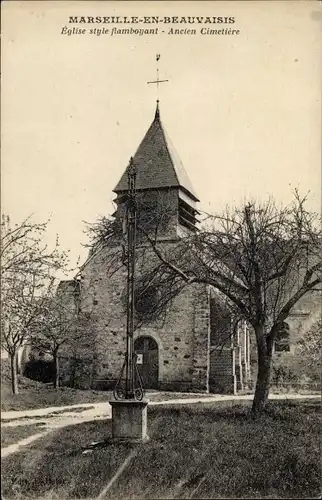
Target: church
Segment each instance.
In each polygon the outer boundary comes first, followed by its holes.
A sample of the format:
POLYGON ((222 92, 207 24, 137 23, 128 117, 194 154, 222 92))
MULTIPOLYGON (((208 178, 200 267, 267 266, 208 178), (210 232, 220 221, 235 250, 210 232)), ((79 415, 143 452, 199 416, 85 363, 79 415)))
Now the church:
MULTIPOLYGON (((138 367, 145 389, 233 393, 247 386, 250 376, 250 334, 245 324, 239 325, 236 342, 236 332, 232 335, 230 318, 220 314, 220 325, 216 317, 219 305, 215 291, 205 285, 194 285, 184 289, 169 303, 166 314, 162 319, 147 315, 149 304, 158 299, 156 287, 148 287, 143 293, 135 292, 141 298, 135 301, 134 313, 137 326, 135 331, 134 346, 139 362, 138 367), (224 330, 226 342, 216 345, 219 329, 224 330)), ((139 208, 137 217, 147 232, 153 229, 158 245, 164 252, 171 252, 180 237, 196 229, 198 213, 197 205, 199 200, 185 169, 168 136, 162 121, 158 101, 154 118, 132 159, 136 168, 136 193, 139 208)), ((103 245, 91 253, 81 269, 77 296, 81 311, 88 312, 90 319, 89 335, 92 340, 92 357, 85 355, 91 367, 87 371, 92 389, 112 389, 115 385, 124 361, 126 338, 126 303, 127 269, 121 261, 124 240, 116 238, 108 245, 103 245)), ((128 187, 127 169, 126 169, 114 189, 116 210, 113 216, 120 228, 124 222, 126 198, 128 187)), ((151 266, 157 257, 147 248, 140 254, 140 234, 137 239, 138 254, 136 268, 137 275, 142 274, 145 266, 151 266)), ((75 281, 62 281, 59 288, 71 305, 75 290, 75 281)))
MULTIPOLYGON (((170 301, 162 318, 149 314, 149 307, 158 301, 158 286, 141 287, 140 279, 155 263, 157 256, 140 238, 140 230, 137 230, 136 284, 134 306, 134 348, 137 355, 137 366, 145 389, 201 392, 230 393, 251 389, 256 373, 256 351, 255 340, 245 321, 234 323, 218 293, 208 285, 190 285, 182 290, 170 301)), ((88 315, 89 321, 86 328, 89 347, 78 352, 79 386, 110 390, 114 388, 120 374, 125 357, 126 343, 127 296, 127 267, 124 263, 124 227, 128 186, 128 177, 126 168, 114 189, 116 210, 112 217, 121 237, 113 236, 108 243, 100 245, 91 251, 76 280, 60 282, 58 292, 63 294, 70 307, 75 307, 75 297, 80 311, 88 315)), ((173 252, 179 239, 196 230, 198 219, 198 196, 189 179, 188 175, 165 130, 157 100, 154 118, 133 157, 136 173, 137 218, 139 227, 146 233, 152 234, 164 255, 173 252)), ((294 309, 288 320, 285 338, 275 348, 276 352, 291 351, 292 347, 288 338, 290 329, 295 342, 315 321, 319 314, 319 294, 305 296, 294 309)), ((70 352, 65 357, 65 383, 70 383, 70 352)))

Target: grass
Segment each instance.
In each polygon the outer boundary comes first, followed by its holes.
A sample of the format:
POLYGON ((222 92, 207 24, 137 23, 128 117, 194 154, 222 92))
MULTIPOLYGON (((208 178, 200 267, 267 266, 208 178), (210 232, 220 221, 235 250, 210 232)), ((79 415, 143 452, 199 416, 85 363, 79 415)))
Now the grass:
MULTIPOLYGON (((18 376, 19 386, 19 392, 16 396, 12 394, 10 378, 10 372, 9 367, 4 363, 1 367, 1 411, 22 410, 35 409, 48 407, 61 406, 89 403, 105 402, 110 400, 112 396, 112 391, 83 390, 66 387, 61 387, 55 390, 52 385, 34 381, 20 375, 18 376)), ((193 394, 187 393, 160 392, 152 391, 148 393, 148 398, 152 401, 158 401, 179 398, 186 398, 193 397, 193 394)), ((200 393, 198 397, 204 397, 210 395, 200 393)))
POLYGON ((66 387, 62 387, 56 390, 51 385, 38 382, 19 376, 19 393, 15 395, 12 394, 10 380, 6 374, 2 374, 1 383, 1 411, 22 410, 58 406, 62 406, 85 403, 93 403, 98 402, 107 401, 112 394, 105 391, 79 390, 66 387))
POLYGON ((85 403, 91 403, 107 401, 111 393, 104 391, 80 390, 67 387, 62 387, 57 390, 50 384, 45 384, 26 378, 18 374, 18 381, 19 393, 16 395, 12 395, 9 364, 4 359, 1 364, 1 411, 22 410, 40 408, 55 406, 61 406, 85 403))
MULTIPOLYGON (((13 395, 6 382, 2 381, 1 388, 1 411, 22 410, 35 409, 48 407, 61 406, 89 403, 108 402, 112 397, 112 391, 106 391, 82 390, 63 387, 56 389, 49 385, 25 379, 28 382, 20 383, 19 392, 17 395, 13 395)), ((196 396, 190 393, 152 392, 147 392, 148 399, 152 401, 161 401, 180 398, 183 399, 194 397, 196 396)), ((200 393, 197 398, 209 397, 209 394, 204 394, 200 393)), ((20 381, 24 379, 24 377, 20 377, 20 381)))
POLYGON ((321 481, 320 472, 319 427, 322 423, 319 402, 306 401, 270 402, 266 413, 261 420, 253 420, 249 415, 249 403, 237 404, 230 402, 150 407, 148 418, 150 441, 139 445, 117 445, 109 440, 111 433, 111 421, 89 422, 56 430, 2 461, 2 491, 4 498, 49 499, 96 498, 134 448, 137 454, 103 498, 110 499, 185 498, 319 498, 321 481), (91 442, 106 439, 105 447, 96 449, 85 455, 81 453, 91 442))
POLYGON ((59 406, 63 406, 86 403, 92 403, 108 401, 111 396, 111 393, 86 390, 80 390, 63 387, 56 390, 52 387, 40 383, 40 386, 29 388, 25 391, 22 387, 20 393, 16 395, 6 392, 2 388, 1 401, 1 411, 22 410, 59 406))
POLYGON ((1 447, 3 448, 16 443, 23 439, 33 435, 39 433, 45 425, 44 423, 40 422, 35 424, 27 425, 12 426, 1 427, 1 447))

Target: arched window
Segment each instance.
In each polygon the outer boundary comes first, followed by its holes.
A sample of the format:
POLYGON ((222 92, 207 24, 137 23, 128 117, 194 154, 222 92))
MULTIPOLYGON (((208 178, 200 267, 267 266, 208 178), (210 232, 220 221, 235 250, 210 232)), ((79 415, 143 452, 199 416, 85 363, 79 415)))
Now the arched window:
POLYGON ((216 298, 210 298, 210 330, 211 344, 212 346, 219 345, 230 344, 231 340, 232 328, 232 317, 231 313, 226 306, 216 298))
POLYGON ((138 290, 135 295, 135 303, 134 301, 136 311, 139 315, 144 316, 150 315, 156 312, 157 307, 158 303, 158 292, 157 287, 153 286, 149 286, 142 290, 138 290))
POLYGON ((281 352, 290 351, 290 339, 289 341, 290 333, 290 328, 288 324, 289 323, 283 322, 279 330, 278 331, 275 342, 275 352, 281 352))
POLYGON ((135 350, 138 351, 143 351, 147 352, 149 351, 158 350, 158 346, 156 342, 153 338, 145 336, 141 336, 143 337, 138 337, 135 341, 135 350))

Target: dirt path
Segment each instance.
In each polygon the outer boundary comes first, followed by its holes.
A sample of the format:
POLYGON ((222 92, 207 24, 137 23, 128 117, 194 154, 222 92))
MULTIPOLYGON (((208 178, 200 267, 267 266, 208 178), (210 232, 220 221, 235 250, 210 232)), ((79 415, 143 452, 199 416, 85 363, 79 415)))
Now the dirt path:
MULTIPOLYGON (((32 425, 36 423, 43 424, 43 432, 38 432, 33 435, 21 440, 16 443, 1 449, 1 457, 3 458, 18 451, 21 447, 25 446, 49 433, 55 429, 71 425, 75 425, 94 420, 102 420, 111 418, 111 405, 107 402, 89 403, 58 407, 43 408, 30 410, 18 411, 9 411, 1 413, 1 428, 32 425)), ((252 400, 253 395, 239 395, 235 396, 231 395, 215 395, 207 397, 194 395, 195 397, 181 399, 183 398, 160 401, 150 401, 149 406, 163 405, 207 403, 218 401, 243 401, 252 400)), ((320 399, 320 395, 276 394, 272 394, 269 399, 278 400, 303 399, 320 399)))
POLYGON ((63 423, 65 426, 65 422, 72 423, 75 419, 83 421, 92 420, 96 417, 109 418, 111 417, 111 405, 107 402, 99 402, 101 403, 80 404, 68 406, 41 408, 29 410, 15 411, 1 412, 2 427, 21 425, 25 425, 37 422, 41 422, 41 416, 45 419, 50 418, 51 423, 63 423))
POLYGON ((66 406, 64 407, 55 407, 31 410, 21 411, 2 412, 1 415, 2 420, 1 425, 2 429, 9 427, 26 426, 34 424, 43 424, 42 431, 1 449, 1 459, 16 452, 21 448, 44 436, 53 430, 66 426, 79 424, 90 421, 107 419, 111 418, 111 405, 107 402, 102 403, 66 406), (82 411, 79 411, 80 407, 84 407, 82 411), (60 411, 64 411, 63 413, 57 414, 60 411))
POLYGON ((21 440, 17 443, 12 444, 6 447, 1 449, 1 458, 4 458, 11 454, 16 452, 22 447, 27 445, 49 433, 50 431, 48 428, 46 431, 39 433, 33 435, 21 440))
MULTIPOLYGON (((65 406, 58 406, 18 411, 16 410, 1 412, 1 421, 24 419, 24 424, 27 424, 27 418, 46 416, 62 411, 64 416, 79 416, 87 410, 89 415, 98 413, 98 415, 103 414, 105 411, 110 417, 111 413, 111 407, 107 400, 107 402, 92 403, 82 403, 65 406), (82 412, 77 414, 74 410, 84 408, 82 412)), ((248 400, 252 400, 254 395, 218 395, 216 394, 207 396, 195 394, 191 394, 191 397, 180 398, 180 393, 178 393, 178 398, 169 399, 165 399, 161 401, 150 401, 148 405, 180 404, 203 403, 219 401, 248 400)), ((288 394, 271 394, 268 399, 277 400, 302 399, 316 399, 320 398, 320 394, 296 394, 290 393, 288 394)), ((149 393, 146 398, 149 399, 149 393)))

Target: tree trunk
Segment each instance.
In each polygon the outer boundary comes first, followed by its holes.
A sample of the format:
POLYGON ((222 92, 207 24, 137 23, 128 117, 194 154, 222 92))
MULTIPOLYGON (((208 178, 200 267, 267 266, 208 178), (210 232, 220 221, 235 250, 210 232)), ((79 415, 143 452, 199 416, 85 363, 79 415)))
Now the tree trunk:
POLYGON ((253 400, 252 411, 254 414, 261 413, 264 409, 268 399, 270 381, 271 365, 271 355, 267 355, 261 359, 258 365, 258 371, 254 398, 253 400))
POLYGON ((77 367, 77 363, 76 354, 74 353, 72 358, 71 359, 71 369, 70 384, 71 388, 75 388, 76 374, 77 367))
POLYGON ((53 384, 55 389, 59 388, 59 364, 58 353, 56 350, 53 354, 54 362, 54 379, 53 384))
POLYGON ((12 354, 10 354, 11 377, 12 391, 13 394, 18 394, 18 385, 17 366, 17 354, 16 352, 12 354))
POLYGON ((262 413, 266 405, 268 399, 270 383, 271 368, 272 356, 272 351, 271 346, 268 347, 266 343, 266 338, 264 334, 264 328, 262 327, 256 331, 257 340, 258 358, 258 369, 256 385, 252 408, 252 413, 257 414, 262 413))

